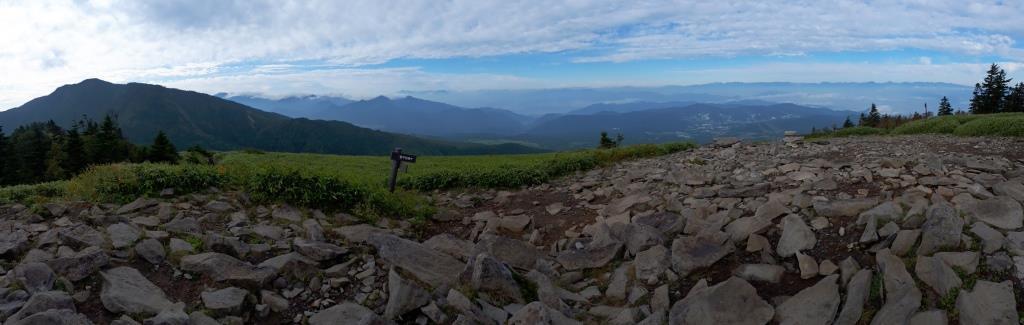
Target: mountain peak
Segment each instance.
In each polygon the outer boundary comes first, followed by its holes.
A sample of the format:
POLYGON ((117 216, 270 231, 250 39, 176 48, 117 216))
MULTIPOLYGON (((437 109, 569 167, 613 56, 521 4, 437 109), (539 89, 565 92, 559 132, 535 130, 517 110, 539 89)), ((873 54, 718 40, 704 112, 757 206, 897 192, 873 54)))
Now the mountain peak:
POLYGON ((84 80, 77 84, 80 85, 112 85, 113 83, 105 81, 101 79, 95 78, 90 78, 84 80))

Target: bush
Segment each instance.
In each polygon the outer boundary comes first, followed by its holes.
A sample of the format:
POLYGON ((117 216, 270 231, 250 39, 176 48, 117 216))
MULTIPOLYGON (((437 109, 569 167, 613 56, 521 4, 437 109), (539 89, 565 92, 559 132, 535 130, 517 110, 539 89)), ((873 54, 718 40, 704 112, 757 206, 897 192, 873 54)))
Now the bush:
POLYGON ((882 135, 888 134, 885 129, 859 126, 850 128, 837 129, 830 132, 821 133, 817 133, 807 136, 808 139, 820 138, 841 137, 859 136, 882 135))
POLYGON ((305 176, 296 171, 288 171, 270 170, 256 173, 245 184, 244 188, 254 200, 262 202, 286 202, 302 206, 308 206, 330 208, 352 209, 359 203, 365 201, 369 191, 361 186, 354 185, 341 179, 317 176, 305 176))
POLYGON ((1024 136, 1024 114, 1017 114, 1007 115, 999 114, 991 117, 974 119, 963 124, 956 128, 954 134, 960 136, 1006 136, 1019 137, 1024 136))
POLYGON ((961 123, 957 116, 941 116, 943 117, 938 117, 915 121, 900 126, 893 130, 893 134, 907 135, 912 134, 938 133, 943 134, 952 134, 961 123))
POLYGON ((554 154, 552 158, 529 164, 495 164, 477 168, 445 169, 400 179, 399 183, 402 187, 422 191, 467 187, 508 188, 541 184, 551 179, 579 171, 587 170, 625 160, 658 156, 695 148, 693 143, 671 143, 659 145, 646 144, 623 147, 554 154))
POLYGON ((21 203, 25 203, 43 201, 48 198, 64 197, 67 193, 67 181, 57 181, 30 185, 19 185, 0 188, 0 204, 21 203))
POLYGON ((70 195, 85 200, 101 202, 128 202, 141 196, 154 195, 167 188, 173 188, 178 194, 194 192, 214 187, 221 187, 225 185, 227 178, 213 166, 193 165, 172 165, 145 163, 141 164, 121 164, 105 165, 92 167, 80 175, 69 181, 67 188, 70 195))
MULTIPOLYGON (((152 196, 167 188, 173 188, 177 194, 200 191, 213 187, 245 190, 254 201, 268 203, 287 203, 299 206, 349 212, 367 219, 386 217, 403 217, 423 220, 433 214, 433 208, 424 196, 417 192, 400 190, 396 193, 389 193, 383 181, 388 169, 386 158, 274 153, 232 153, 215 166, 198 164, 171 165, 147 163, 139 164, 112 164, 92 167, 70 181, 0 188, 0 203, 34 201, 38 198, 60 197, 97 202, 127 202, 142 196, 152 196)), ((504 188, 540 184, 552 178, 625 160, 667 154, 694 148, 692 143, 658 145, 640 145, 608 149, 532 155, 454 157, 434 157, 420 161, 414 172, 401 178, 399 183, 403 188, 424 191, 462 187, 504 188)))

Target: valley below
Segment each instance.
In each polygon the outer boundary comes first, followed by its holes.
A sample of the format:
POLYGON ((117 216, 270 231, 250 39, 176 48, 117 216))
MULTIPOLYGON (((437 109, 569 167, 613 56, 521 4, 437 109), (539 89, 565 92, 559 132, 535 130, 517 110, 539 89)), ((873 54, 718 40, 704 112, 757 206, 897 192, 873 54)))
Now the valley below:
POLYGON ((502 189, 470 188, 439 189, 420 193, 436 209, 425 219, 391 216, 369 219, 314 206, 260 203, 243 190, 209 188, 190 194, 172 188, 122 204, 57 200, 0 205, 0 287, 0 318, 10 324, 249 324, 507 324, 1017 324, 1021 319, 1024 271, 1024 141, 1017 138, 918 135, 761 142, 720 139, 705 146, 650 158, 626 160, 535 184, 502 189))

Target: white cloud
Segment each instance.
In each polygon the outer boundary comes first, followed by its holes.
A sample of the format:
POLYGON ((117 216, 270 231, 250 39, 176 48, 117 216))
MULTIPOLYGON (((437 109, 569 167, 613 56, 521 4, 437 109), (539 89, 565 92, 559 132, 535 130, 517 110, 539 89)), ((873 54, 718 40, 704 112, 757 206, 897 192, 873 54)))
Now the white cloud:
MULTIPOLYGON (((216 88, 260 87, 249 91, 290 89, 299 84, 331 92, 358 93, 386 93, 391 89, 412 89, 429 86, 471 87, 483 84, 500 88, 547 84, 543 81, 480 73, 464 75, 387 70, 374 72, 359 67, 404 58, 482 57, 537 52, 567 52, 574 62, 617 62, 653 59, 684 59, 697 57, 784 56, 813 53, 858 52, 912 48, 953 54, 996 56, 1008 61, 1024 61, 1024 52, 1016 41, 1024 35, 1024 1, 896 0, 870 1, 702 1, 698 0, 658 1, 605 0, 584 1, 370 0, 231 0, 211 1, 48 0, 42 1, 0 1, 0 107, 11 107, 62 85, 94 76, 116 82, 137 81, 216 88), (299 61, 326 65, 323 72, 298 71, 299 61), (287 78, 301 75, 319 79, 295 80, 287 78), (328 78, 350 78, 347 82, 328 78)), ((896 68, 911 78, 941 81, 964 80, 961 70, 945 71, 922 60, 919 64, 896 68)), ((798 81, 808 69, 788 65, 773 71, 758 67, 733 73, 740 81, 755 72, 787 79, 776 80, 798 81)), ((818 67, 859 77, 901 78, 891 71, 849 71, 843 63, 818 67)), ((608 83, 617 80, 588 80, 575 82, 608 83)), ((683 82, 706 79, 697 75, 683 82)))

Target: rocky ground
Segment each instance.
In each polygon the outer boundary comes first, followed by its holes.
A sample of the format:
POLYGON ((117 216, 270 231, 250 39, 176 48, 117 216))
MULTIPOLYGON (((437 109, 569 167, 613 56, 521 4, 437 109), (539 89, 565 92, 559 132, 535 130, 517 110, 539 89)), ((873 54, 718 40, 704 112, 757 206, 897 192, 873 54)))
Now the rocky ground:
POLYGON ((1024 140, 924 136, 839 139, 749 144, 728 139, 688 152, 621 164, 514 191, 458 191, 432 194, 441 209, 425 226, 391 219, 363 225, 350 216, 282 206, 260 206, 249 202, 244 193, 211 191, 202 194, 139 199, 124 206, 61 201, 32 207, 0 206, 0 314, 3 324, 388 324, 580 324, 1016 324, 1021 321, 1024 283, 1024 140))

